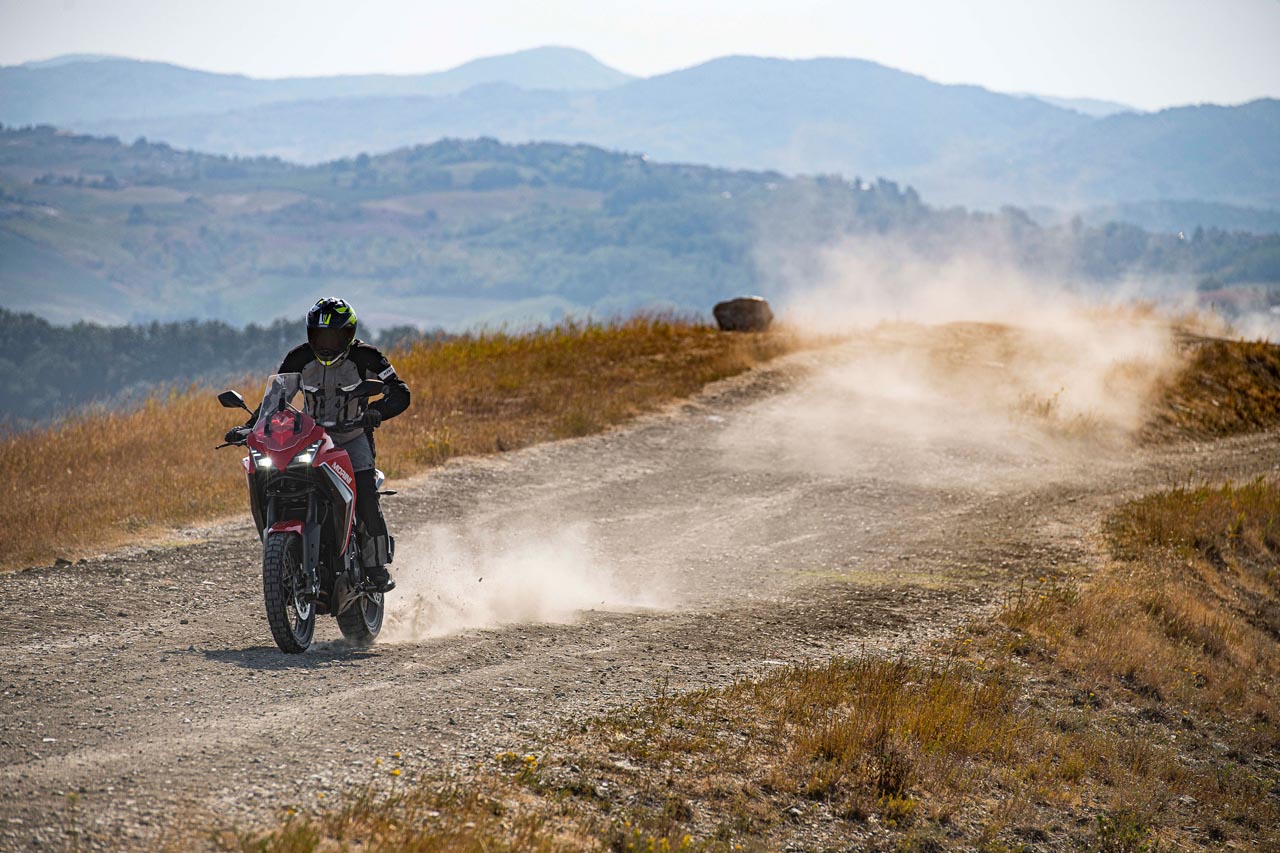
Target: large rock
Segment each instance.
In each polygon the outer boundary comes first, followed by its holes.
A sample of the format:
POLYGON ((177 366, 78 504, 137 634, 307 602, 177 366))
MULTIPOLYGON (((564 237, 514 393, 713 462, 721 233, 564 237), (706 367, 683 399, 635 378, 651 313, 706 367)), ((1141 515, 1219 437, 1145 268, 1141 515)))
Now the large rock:
POLYGON ((767 301, 759 296, 733 298, 716 304, 713 313, 719 328, 724 331, 763 331, 769 328, 773 319, 773 313, 767 301))

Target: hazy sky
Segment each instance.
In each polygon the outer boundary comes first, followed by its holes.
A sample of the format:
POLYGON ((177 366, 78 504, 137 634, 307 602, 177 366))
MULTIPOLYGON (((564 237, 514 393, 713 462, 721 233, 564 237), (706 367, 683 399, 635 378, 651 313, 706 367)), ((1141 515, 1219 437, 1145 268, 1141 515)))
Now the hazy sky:
POLYGON ((787 57, 848 56, 870 59, 942 82, 979 84, 995 90, 1110 99, 1145 108, 1209 101, 1231 103, 1280 94, 1280 0, 785 0, 615 0, 452 0, 99 0, 0 0, 0 65, 70 53, 106 53, 166 61, 203 69, 268 77, 368 72, 408 73, 443 69, 476 57, 547 44, 576 46, 629 73, 651 75, 733 53, 787 57))

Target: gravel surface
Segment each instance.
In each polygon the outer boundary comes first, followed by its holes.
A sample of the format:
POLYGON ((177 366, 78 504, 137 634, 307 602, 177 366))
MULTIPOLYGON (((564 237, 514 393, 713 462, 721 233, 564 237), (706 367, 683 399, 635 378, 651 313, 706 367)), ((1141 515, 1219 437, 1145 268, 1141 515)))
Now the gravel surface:
POLYGON ((405 771, 449 769, 548 744, 565 723, 672 688, 716 686, 781 664, 868 649, 904 653, 991 609, 1018 578, 1102 560, 1099 526, 1105 511, 1124 499, 1186 478, 1243 478, 1273 471, 1280 461, 1273 435, 1138 451, 1057 442, 1011 421, 980 427, 959 417, 953 398, 912 399, 851 392, 837 380, 870 365, 856 347, 792 358, 711 387, 698 398, 604 435, 560 442, 488 459, 459 460, 405 484, 385 506, 399 545, 387 629, 372 649, 344 648, 333 620, 322 618, 312 650, 290 657, 274 649, 262 610, 258 542, 247 520, 175 533, 174 544, 0 575, 5 617, 0 627, 0 849, 129 848, 164 846, 180 824, 210 822, 248 827, 371 774, 397 751, 405 771))

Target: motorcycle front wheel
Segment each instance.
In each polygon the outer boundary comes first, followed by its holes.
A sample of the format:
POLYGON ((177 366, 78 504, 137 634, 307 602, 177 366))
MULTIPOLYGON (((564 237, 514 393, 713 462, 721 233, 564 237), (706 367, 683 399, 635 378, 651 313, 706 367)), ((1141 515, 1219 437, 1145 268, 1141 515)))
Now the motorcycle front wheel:
POLYGON ((314 603, 306 599, 304 594, 301 561, 301 537, 291 533, 269 533, 264 551, 263 570, 263 588, 267 619, 275 642, 283 652, 294 654, 306 651, 312 641, 315 627, 316 613, 314 603))

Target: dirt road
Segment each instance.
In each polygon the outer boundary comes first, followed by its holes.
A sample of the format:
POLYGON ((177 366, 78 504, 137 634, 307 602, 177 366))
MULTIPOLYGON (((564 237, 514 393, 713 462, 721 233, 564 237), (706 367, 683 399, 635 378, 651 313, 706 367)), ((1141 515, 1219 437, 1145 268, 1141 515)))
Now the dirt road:
POLYGON ((183 532, 177 544, 0 576, 5 619, 0 624, 0 849, 57 849, 78 842, 92 848, 155 846, 172 839, 175 822, 251 824, 391 766, 441 770, 546 745, 565 722, 671 688, 716 685, 787 662, 870 648, 894 652, 914 648, 996 603, 1009 582, 1100 560, 1099 519, 1117 500, 1188 477, 1246 477, 1274 470, 1280 462, 1273 435, 1144 451, 1069 441, 974 405, 898 357, 918 350, 912 339, 886 339, 841 351, 802 355, 713 387, 694 401, 608 434, 543 446, 491 459, 458 461, 406 484, 386 508, 398 540, 397 590, 383 640, 367 651, 344 648, 332 620, 321 622, 317 647, 299 657, 275 650, 262 613, 257 541, 247 522, 183 532))

